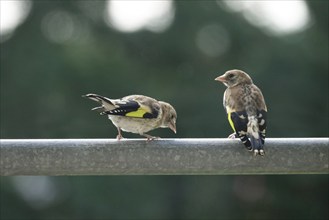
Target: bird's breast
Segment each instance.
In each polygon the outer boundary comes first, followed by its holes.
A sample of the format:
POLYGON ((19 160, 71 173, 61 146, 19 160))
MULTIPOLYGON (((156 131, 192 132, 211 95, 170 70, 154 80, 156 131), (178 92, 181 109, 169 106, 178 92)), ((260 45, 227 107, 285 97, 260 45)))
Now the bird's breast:
POLYGON ((136 118, 121 116, 117 116, 109 115, 109 118, 115 126, 120 128, 120 129, 124 131, 133 133, 142 134, 159 127, 159 121, 157 118, 155 119, 136 118))

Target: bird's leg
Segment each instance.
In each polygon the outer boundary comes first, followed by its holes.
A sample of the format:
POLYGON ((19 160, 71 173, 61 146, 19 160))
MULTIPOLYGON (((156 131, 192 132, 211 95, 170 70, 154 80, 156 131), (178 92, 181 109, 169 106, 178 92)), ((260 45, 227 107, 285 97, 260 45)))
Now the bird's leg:
POLYGON ((147 141, 156 140, 156 139, 160 139, 160 137, 153 136, 146 134, 141 134, 139 135, 143 136, 147 138, 147 141))
POLYGON ((123 137, 121 133, 121 131, 119 127, 117 127, 118 133, 118 135, 116 137, 119 142, 121 139, 123 139, 123 137))
POLYGON ((264 156, 265 156, 265 152, 263 148, 263 145, 264 141, 263 143, 262 139, 257 140, 259 141, 260 148, 259 151, 259 155, 264 156))
POLYGON ((254 155, 255 156, 259 155, 264 156, 265 156, 265 152, 262 145, 261 139, 257 139, 251 138, 252 145, 255 146, 255 149, 253 149, 254 155))

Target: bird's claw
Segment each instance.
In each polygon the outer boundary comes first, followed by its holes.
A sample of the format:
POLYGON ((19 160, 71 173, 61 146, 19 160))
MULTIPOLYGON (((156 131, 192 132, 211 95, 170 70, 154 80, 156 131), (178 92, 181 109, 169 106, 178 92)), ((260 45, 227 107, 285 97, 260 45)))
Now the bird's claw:
POLYGON ((149 141, 161 139, 160 137, 152 136, 148 137, 147 137, 146 141, 148 142, 149 141))
POLYGON ((229 135, 228 138, 229 139, 235 139, 236 138, 236 134, 234 133, 233 133, 229 135))
POLYGON ((259 150, 255 149, 254 152, 254 156, 260 155, 261 156, 265 156, 265 151, 262 149, 259 150))
POLYGON ((119 133, 116 137, 116 138, 119 142, 122 138, 123 140, 123 136, 120 134, 119 133))
POLYGON ((141 134, 139 135, 143 136, 147 138, 146 141, 150 141, 158 139, 160 139, 160 137, 153 136, 146 134, 141 134))

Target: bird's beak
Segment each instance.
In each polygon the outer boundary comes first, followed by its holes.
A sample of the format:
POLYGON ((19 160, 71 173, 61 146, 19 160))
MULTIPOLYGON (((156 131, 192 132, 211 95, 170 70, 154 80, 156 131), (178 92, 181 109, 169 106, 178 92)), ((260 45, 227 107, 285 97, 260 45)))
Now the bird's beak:
POLYGON ((177 133, 176 130, 176 124, 173 122, 171 122, 168 127, 176 134, 177 133))
POLYGON ((224 76, 225 75, 222 75, 214 79, 217 81, 224 82, 226 82, 226 80, 224 76))

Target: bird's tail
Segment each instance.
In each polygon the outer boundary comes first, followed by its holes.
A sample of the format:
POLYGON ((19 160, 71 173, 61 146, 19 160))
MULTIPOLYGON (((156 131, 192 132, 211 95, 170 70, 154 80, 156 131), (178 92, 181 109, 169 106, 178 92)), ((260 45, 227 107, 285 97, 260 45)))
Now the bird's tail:
POLYGON ((264 156, 265 154, 263 147, 263 143, 261 138, 258 124, 258 120, 255 116, 251 116, 247 118, 249 121, 247 127, 247 133, 249 134, 250 140, 252 146, 253 152, 254 150, 254 155, 259 155, 264 156))
POLYGON ((101 104, 101 106, 96 107, 91 110, 96 110, 102 113, 99 114, 104 114, 105 111, 111 110, 115 108, 115 104, 113 103, 111 99, 105 97, 100 95, 90 93, 90 94, 83 95, 82 97, 85 97, 97 102, 101 104))

